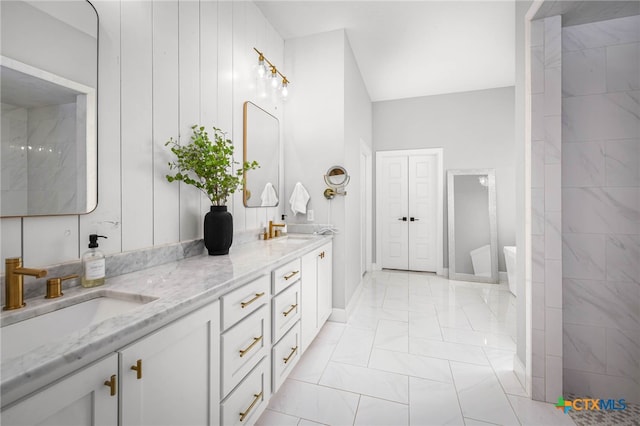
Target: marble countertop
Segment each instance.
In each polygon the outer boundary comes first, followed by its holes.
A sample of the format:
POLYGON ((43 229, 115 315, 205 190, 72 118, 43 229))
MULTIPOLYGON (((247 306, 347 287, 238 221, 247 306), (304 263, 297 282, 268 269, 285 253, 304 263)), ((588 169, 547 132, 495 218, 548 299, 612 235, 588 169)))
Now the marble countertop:
POLYGON ((105 285, 91 289, 77 288, 68 291, 59 299, 27 299, 27 306, 21 310, 3 312, 1 318, 3 326, 40 314, 76 303, 78 299, 84 300, 105 295, 126 299, 154 299, 124 313, 83 328, 64 337, 37 347, 29 352, 7 359, 2 358, 0 385, 3 406, 111 353, 116 351, 168 323, 216 300, 226 293, 270 272, 277 267, 331 241, 331 236, 311 235, 298 236, 290 234, 287 238, 252 242, 232 247, 229 254, 225 256, 200 255, 123 275, 108 278, 105 285))

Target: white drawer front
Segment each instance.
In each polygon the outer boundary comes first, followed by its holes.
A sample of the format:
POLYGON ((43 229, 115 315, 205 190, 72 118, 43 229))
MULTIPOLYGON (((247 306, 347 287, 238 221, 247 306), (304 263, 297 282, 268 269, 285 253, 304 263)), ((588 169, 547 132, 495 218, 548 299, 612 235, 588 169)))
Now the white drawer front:
POLYGON ((264 306, 257 311, 226 332, 222 334, 221 343, 222 396, 227 395, 260 360, 263 356, 267 355, 270 341, 270 326, 269 309, 264 306))
POLYGON ((274 295, 278 293, 299 279, 301 275, 301 263, 299 258, 292 261, 287 264, 280 267, 273 272, 273 293, 274 295))
POLYGON ((269 380, 269 365, 268 358, 264 358, 257 366, 246 378, 229 396, 221 405, 221 425, 242 425, 253 424, 266 407, 269 396, 268 386, 269 380))
POLYGON ((269 276, 265 275, 221 297, 222 305, 223 330, 225 330, 243 318, 269 302, 269 276))
POLYGON ((294 323, 300 319, 300 315, 301 305, 300 306, 301 296, 300 292, 301 286, 300 280, 273 298, 272 303, 272 309, 273 343, 277 342, 291 327, 294 323))
POLYGON ((282 339, 281 341, 272 348, 273 376, 273 394, 277 391, 298 361, 300 357, 300 323, 298 322, 282 339))

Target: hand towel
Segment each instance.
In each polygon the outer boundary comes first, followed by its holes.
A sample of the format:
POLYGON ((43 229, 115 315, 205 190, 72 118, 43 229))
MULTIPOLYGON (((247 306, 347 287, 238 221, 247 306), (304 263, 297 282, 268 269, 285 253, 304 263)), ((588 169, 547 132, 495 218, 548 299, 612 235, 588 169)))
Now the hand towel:
POLYGON ((299 181, 295 186, 292 194, 289 201, 290 203, 291 210, 295 216, 297 213, 306 214, 307 209, 306 207, 310 197, 307 191, 299 181))
POLYGON ((265 186, 261 195, 261 202, 262 200, 261 206, 266 207, 270 207, 278 205, 278 198, 275 189, 271 183, 267 182, 265 186))

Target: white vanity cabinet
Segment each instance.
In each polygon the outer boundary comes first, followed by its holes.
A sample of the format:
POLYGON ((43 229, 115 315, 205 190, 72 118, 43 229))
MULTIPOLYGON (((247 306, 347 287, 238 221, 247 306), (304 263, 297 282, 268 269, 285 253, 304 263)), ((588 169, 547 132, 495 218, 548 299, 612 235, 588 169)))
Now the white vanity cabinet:
POLYGON ((301 344, 303 352, 309 346, 332 312, 332 243, 330 242, 308 253, 303 256, 301 265, 302 271, 301 294, 302 308, 301 331, 301 344))
POLYGON ((118 405, 117 384, 118 359, 116 353, 105 358, 62 379, 26 398, 4 409, 0 417, 0 424, 7 426, 30 425, 81 425, 110 426, 118 423, 118 405))
POLYGON ((121 426, 145 425, 206 425, 219 424, 219 354, 218 345, 220 333, 219 318, 219 302, 217 301, 192 313, 141 339, 119 351, 120 379, 120 396, 121 426))

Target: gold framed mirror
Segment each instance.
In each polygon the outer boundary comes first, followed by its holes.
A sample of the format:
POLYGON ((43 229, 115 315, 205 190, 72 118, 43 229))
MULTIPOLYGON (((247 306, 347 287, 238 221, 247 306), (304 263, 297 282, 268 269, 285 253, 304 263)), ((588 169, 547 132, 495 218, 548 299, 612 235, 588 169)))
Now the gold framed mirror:
POLYGON ((243 108, 243 161, 258 161, 259 168, 244 173, 243 201, 245 207, 274 207, 279 205, 280 193, 279 177, 280 137, 279 120, 274 116, 251 102, 246 101, 243 108))

